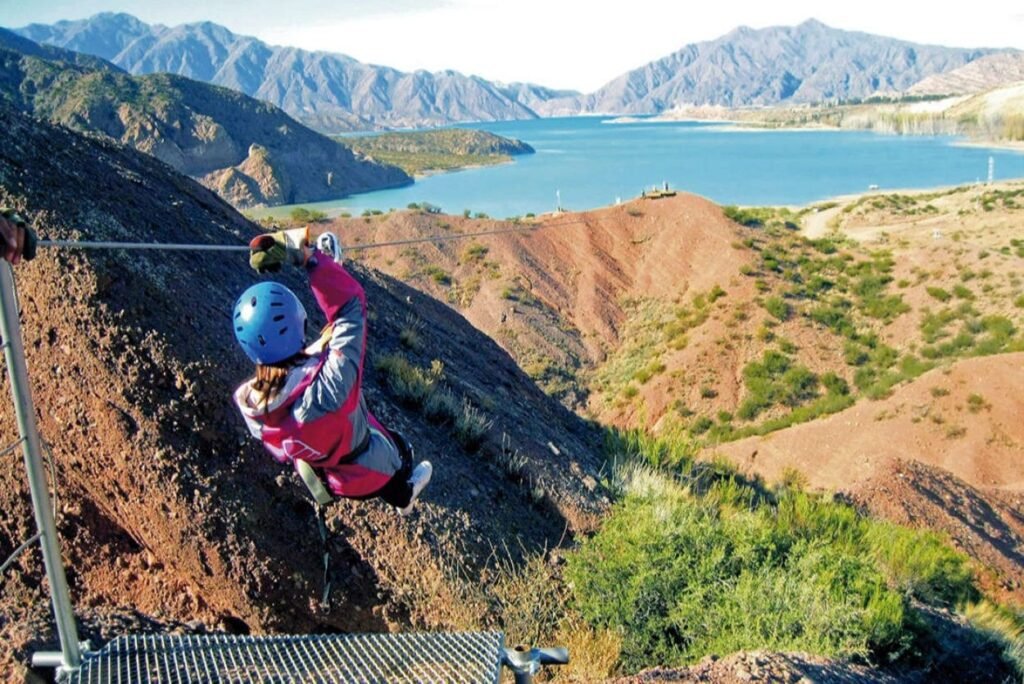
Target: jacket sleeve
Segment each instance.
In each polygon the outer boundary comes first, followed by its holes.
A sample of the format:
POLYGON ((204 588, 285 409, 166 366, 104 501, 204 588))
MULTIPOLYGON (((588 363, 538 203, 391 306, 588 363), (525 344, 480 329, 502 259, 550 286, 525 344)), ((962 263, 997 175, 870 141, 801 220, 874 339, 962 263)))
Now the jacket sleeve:
POLYGON ((360 389, 367 333, 365 293, 361 285, 340 265, 328 259, 322 259, 309 267, 310 284, 315 299, 332 326, 327 356, 316 378, 307 388, 293 411, 294 417, 301 423, 307 423, 342 407, 352 394, 360 389))

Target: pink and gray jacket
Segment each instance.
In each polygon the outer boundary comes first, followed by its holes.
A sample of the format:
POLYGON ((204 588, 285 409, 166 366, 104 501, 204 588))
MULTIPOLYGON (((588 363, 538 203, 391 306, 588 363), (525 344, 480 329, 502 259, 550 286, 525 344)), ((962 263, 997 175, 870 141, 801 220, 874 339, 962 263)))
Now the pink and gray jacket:
POLYGON ((333 495, 357 498, 371 496, 383 487, 401 467, 401 456, 386 431, 367 409, 362 392, 363 367, 367 335, 366 297, 362 286, 340 265, 322 256, 318 261, 314 257, 307 266, 312 293, 331 326, 329 341, 316 343, 306 350, 311 357, 290 371, 284 389, 265 407, 260 403, 261 397, 252 387, 252 380, 245 382, 236 390, 234 398, 253 436, 261 440, 269 453, 280 463, 292 464, 300 458, 320 471, 333 495))

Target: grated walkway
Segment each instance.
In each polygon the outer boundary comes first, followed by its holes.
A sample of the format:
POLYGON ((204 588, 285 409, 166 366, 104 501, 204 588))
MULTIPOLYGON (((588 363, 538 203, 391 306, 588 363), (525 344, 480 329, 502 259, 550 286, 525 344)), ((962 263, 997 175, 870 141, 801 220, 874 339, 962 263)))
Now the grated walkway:
POLYGON ((499 681, 504 636, 500 633, 402 633, 398 634, 287 636, 248 636, 208 635, 196 636, 132 635, 119 637, 97 652, 84 655, 81 669, 66 679, 73 684, 137 684, 248 683, 298 684, 308 682, 350 684, 411 684, 415 683, 494 684, 499 681))

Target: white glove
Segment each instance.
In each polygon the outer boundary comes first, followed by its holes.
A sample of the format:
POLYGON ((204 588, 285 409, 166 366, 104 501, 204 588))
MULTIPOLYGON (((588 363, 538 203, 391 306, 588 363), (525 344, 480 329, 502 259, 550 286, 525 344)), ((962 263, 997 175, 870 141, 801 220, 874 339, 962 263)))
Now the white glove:
POLYGON ((343 261, 343 251, 337 238, 333 233, 325 232, 318 237, 316 245, 319 251, 331 256, 335 262, 340 263, 343 261))

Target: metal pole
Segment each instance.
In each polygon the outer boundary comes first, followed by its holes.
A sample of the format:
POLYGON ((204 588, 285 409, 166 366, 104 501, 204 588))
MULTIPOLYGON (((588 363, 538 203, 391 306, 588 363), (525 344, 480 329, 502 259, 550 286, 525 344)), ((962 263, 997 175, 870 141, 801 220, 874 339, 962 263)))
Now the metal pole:
POLYGON ((0 331, 3 337, 4 349, 11 389, 29 483, 36 524, 41 536, 41 546, 62 654, 62 671, 73 671, 79 669, 81 662, 81 651, 54 519, 46 483, 44 467, 29 384, 11 266, 5 261, 0 260, 0 331))

